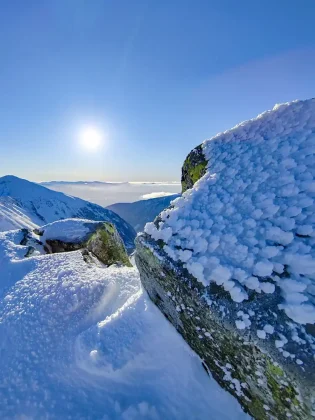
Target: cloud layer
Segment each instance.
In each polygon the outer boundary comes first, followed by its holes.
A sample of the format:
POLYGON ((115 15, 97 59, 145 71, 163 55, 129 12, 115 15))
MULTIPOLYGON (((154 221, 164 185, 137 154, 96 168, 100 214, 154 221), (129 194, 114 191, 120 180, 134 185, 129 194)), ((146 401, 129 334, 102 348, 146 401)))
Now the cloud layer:
POLYGON ((105 207, 112 204, 120 202, 132 202, 140 200, 166 196, 181 192, 181 186, 179 182, 133 182, 117 183, 95 182, 75 182, 54 181, 41 184, 53 190, 58 191, 87 200, 105 207))

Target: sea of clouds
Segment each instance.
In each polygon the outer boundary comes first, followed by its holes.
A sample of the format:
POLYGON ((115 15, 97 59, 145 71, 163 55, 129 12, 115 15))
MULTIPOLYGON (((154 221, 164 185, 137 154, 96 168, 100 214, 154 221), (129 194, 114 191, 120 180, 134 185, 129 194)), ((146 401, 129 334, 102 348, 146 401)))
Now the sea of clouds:
POLYGON ((166 196, 182 192, 180 182, 124 182, 120 183, 102 182, 80 182, 51 181, 49 182, 42 183, 42 185, 53 190, 65 193, 66 194, 78 197, 105 207, 115 203, 128 202, 132 202, 140 200, 166 196))

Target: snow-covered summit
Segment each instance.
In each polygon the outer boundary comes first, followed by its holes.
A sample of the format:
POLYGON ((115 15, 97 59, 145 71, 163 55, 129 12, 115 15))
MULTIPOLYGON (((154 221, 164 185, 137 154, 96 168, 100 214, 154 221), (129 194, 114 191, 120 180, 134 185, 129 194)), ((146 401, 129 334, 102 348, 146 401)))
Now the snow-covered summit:
POLYGON ((0 231, 22 227, 31 228, 53 222, 57 220, 69 218, 82 218, 99 221, 108 221, 114 223, 127 248, 133 248, 133 244, 135 236, 135 231, 130 225, 119 216, 113 212, 102 207, 84 200, 51 190, 35 183, 10 175, 0 178, 0 231))
MULTIPOLYGON (((29 197, 40 196, 44 198, 51 198, 50 191, 46 188, 36 183, 17 177, 13 175, 7 175, 0 178, 0 196, 8 196, 13 197, 18 200, 25 201, 29 200, 31 198, 29 197)), ((61 197, 64 194, 60 193, 57 194, 61 197)))
POLYGON ((145 231, 155 239, 164 241, 164 251, 174 260, 182 261, 189 272, 206 286, 213 282, 223 287, 236 303, 248 299, 251 292, 271 294, 278 288, 282 292, 283 300, 280 306, 291 319, 302 324, 315 323, 315 180, 315 99, 278 105, 254 119, 245 122, 204 142, 202 146, 204 156, 208 162, 206 174, 189 190, 173 202, 173 208, 162 212, 159 226, 152 223, 146 225, 145 231))

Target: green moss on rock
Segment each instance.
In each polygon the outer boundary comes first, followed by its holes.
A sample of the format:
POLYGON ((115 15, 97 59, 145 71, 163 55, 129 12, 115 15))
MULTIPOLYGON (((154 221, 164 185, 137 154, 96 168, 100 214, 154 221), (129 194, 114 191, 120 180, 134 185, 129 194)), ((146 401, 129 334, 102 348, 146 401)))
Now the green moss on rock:
POLYGON ((196 181, 197 181, 206 173, 207 162, 203 153, 201 144, 194 149, 190 152, 185 161, 182 168, 182 176, 181 180, 182 186, 182 192, 186 191, 187 189, 192 188, 196 181))
POLYGON ((98 259, 107 265, 111 265, 117 263, 121 263, 127 266, 132 266, 129 259, 126 251, 122 241, 117 232, 115 227, 111 223, 105 222, 100 229, 99 229, 91 236, 87 242, 86 247, 87 249, 97 256, 98 259))
MULTIPOLYGON (((57 239, 49 240, 51 239, 46 239, 46 243, 45 248, 46 252, 51 253, 69 252, 82 249, 87 250, 93 254, 102 262, 107 265, 110 265, 118 263, 128 266, 132 266, 128 257, 124 244, 117 231, 115 226, 109 222, 102 222, 96 223, 84 223, 84 226, 90 231, 86 235, 78 240, 71 242, 64 241, 57 239)), ((86 258, 84 259, 87 261, 90 259, 86 258)))
POLYGON ((269 418, 267 415, 265 408, 262 406, 264 405, 262 401, 261 400, 257 398, 253 398, 249 404, 249 409, 250 413, 254 416, 254 418, 261 420, 265 420, 269 418))
POLYGON ((283 370, 277 365, 275 365, 269 362, 267 362, 268 371, 273 375, 276 376, 283 376, 284 374, 283 370))
MULTIPOLYGON (((312 389, 303 386, 303 378, 295 375, 285 365, 281 366, 274 358, 274 354, 269 353, 257 345, 257 340, 245 335, 236 328, 234 322, 230 323, 227 319, 223 319, 219 309, 220 304, 209 307, 206 301, 206 288, 192 276, 179 264, 169 259, 155 241, 150 241, 145 234, 136 238, 136 263, 140 272, 141 280, 151 299, 200 357, 204 365, 222 387, 235 396, 240 402, 245 411, 250 413, 253 418, 263 420, 274 418, 280 420, 287 420, 287 415, 296 420, 311 419, 312 389)), ((223 305, 225 296, 217 297, 223 305)))

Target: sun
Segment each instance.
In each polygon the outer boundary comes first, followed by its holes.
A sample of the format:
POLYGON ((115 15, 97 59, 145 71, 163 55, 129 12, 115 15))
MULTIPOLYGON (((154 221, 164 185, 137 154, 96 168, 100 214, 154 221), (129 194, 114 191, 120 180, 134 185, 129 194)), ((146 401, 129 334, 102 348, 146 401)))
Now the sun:
POLYGON ((92 150, 97 150, 101 146, 102 140, 102 136, 103 138, 101 131, 96 128, 92 127, 86 127, 81 131, 80 136, 80 140, 82 145, 85 149, 92 150))

